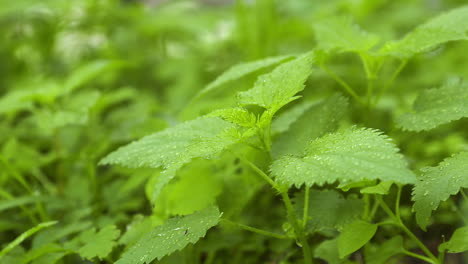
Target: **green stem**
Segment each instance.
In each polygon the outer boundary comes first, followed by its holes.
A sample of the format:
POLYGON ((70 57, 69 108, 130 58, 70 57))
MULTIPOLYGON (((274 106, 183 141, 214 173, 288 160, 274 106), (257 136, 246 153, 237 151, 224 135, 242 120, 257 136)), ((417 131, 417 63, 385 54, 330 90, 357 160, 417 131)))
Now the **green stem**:
POLYGON ((8 163, 4 157, 0 156, 0 161, 11 176, 19 182, 29 193, 33 193, 32 189, 27 182, 18 171, 17 171, 8 163))
MULTIPOLYGON (((271 147, 272 143, 271 138, 271 125, 269 125, 264 129, 266 130, 265 133, 265 143, 268 153, 271 153, 271 147)), ((271 124, 271 119, 270 122, 271 124)))
MULTIPOLYGON (((34 195, 34 191, 33 190, 26 180, 22 175, 16 168, 12 166, 1 156, 0 155, 0 160, 3 164, 6 169, 30 194, 34 195)), ((50 219, 49 218, 41 202, 36 202, 35 205, 40 217, 42 221, 47 221, 50 219)), ((38 221, 34 221, 35 224, 38 221)))
POLYGON ((304 259, 304 264, 312 264, 312 256, 310 248, 304 231, 298 219, 297 215, 290 199, 287 193, 287 188, 280 186, 274 181, 264 172, 254 164, 248 160, 238 155, 236 155, 240 160, 248 165, 259 175, 266 181, 276 190, 279 192, 283 199, 283 201, 287 211, 288 220, 293 227, 296 238, 301 245, 303 253, 304 259))
POLYGON ((401 219, 400 214, 400 204, 401 198, 402 188, 399 184, 398 186, 397 197, 395 203, 395 212, 397 219, 401 219))
POLYGON ((310 188, 307 186, 305 186, 305 187, 304 206, 303 211, 302 228, 305 230, 307 225, 308 219, 309 200, 310 192, 310 188))
POLYGON ((364 54, 360 53, 362 54, 359 54, 359 56, 361 60, 366 76, 369 79, 373 75, 371 70, 370 69, 367 58, 364 54))
POLYGON ((342 79, 336 74, 323 64, 322 63, 321 68, 330 76, 339 84, 343 87, 345 91, 349 93, 356 101, 362 104, 365 104, 353 89, 342 79))
POLYGON ((391 225, 398 226, 398 224, 393 221, 384 221, 386 222, 380 222, 375 224, 378 226, 387 225, 391 225))
POLYGON ((375 199, 374 203, 373 204, 372 208, 369 215, 367 219, 370 221, 373 219, 376 213, 379 206, 379 202, 375 199))
POLYGON ((370 198, 368 194, 364 194, 363 196, 364 204, 364 208, 362 216, 363 219, 368 219, 369 215, 370 202, 370 198))
POLYGON ((378 70, 374 64, 373 63, 372 68, 369 64, 368 56, 365 54, 360 54, 360 58, 364 69, 367 81, 367 88, 366 101, 366 105, 369 109, 372 105, 372 99, 374 87, 374 83, 376 79, 377 74, 376 74, 378 70))
POLYGON ((414 253, 406 250, 403 250, 402 253, 411 257, 419 259, 432 264, 433 264, 437 263, 435 262, 430 258, 414 253))
POLYGON ((460 190, 460 191, 462 195, 466 202, 468 202, 468 197, 466 193, 465 193, 463 189, 460 190))
POLYGON ((261 229, 253 227, 235 222, 226 219, 222 219, 222 221, 235 226, 242 229, 262 235, 271 237, 279 239, 290 239, 288 236, 281 234, 276 233, 261 229))
MULTIPOLYGON (((31 221, 31 222, 35 224, 39 223, 38 219, 35 216, 33 212, 23 205, 20 205, 19 207, 27 216, 31 221)), ((10 194, 6 191, 0 189, 0 196, 7 200, 12 200, 16 198, 10 194)))
POLYGON ((373 77, 367 79, 367 107, 370 108, 372 107, 372 99, 374 87, 375 78, 373 77))
POLYGON ((376 99, 376 103, 378 103, 378 102, 383 95, 393 84, 396 78, 401 72, 407 64, 409 60, 405 59, 403 60, 402 60, 396 69, 392 74, 390 78, 385 84, 381 90, 379 94, 376 99))
POLYGON ((214 261, 216 253, 216 251, 209 251, 207 254, 207 256, 204 262, 204 264, 212 264, 214 261))
POLYGON ((299 223, 299 219, 298 218, 291 201, 286 191, 282 191, 281 194, 284 203, 287 210, 288 219, 292 226, 296 237, 299 242, 303 252, 304 262, 306 264, 312 264, 312 256, 310 248, 305 234, 303 229, 302 228, 299 223))
POLYGON ((405 233, 416 243, 425 254, 435 261, 435 263, 438 263, 438 259, 432 253, 410 230, 401 222, 400 221, 400 226, 405 233))
POLYGON ((395 215, 381 197, 378 198, 382 209, 390 216, 408 237, 412 239, 425 254, 436 263, 439 263, 437 257, 435 257, 429 249, 406 227, 400 218, 395 215))
POLYGON ((246 164, 259 175, 263 179, 268 183, 276 190, 279 192, 281 192, 283 191, 278 184, 274 181, 264 172, 254 164, 240 155, 236 155, 234 152, 233 154, 243 162, 246 164))
POLYGON ((439 262, 440 263, 444 263, 445 255, 446 251, 445 250, 439 253, 439 260, 438 258, 439 262))

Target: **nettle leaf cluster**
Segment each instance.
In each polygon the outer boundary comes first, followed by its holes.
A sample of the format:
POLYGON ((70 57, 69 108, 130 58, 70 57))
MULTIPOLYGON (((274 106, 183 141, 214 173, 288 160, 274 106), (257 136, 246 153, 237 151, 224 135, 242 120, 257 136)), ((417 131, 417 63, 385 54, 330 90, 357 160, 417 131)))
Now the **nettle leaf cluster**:
MULTIPOLYGON (((468 64, 455 65, 457 56, 466 59, 464 41, 468 38, 468 7, 462 6, 434 16, 399 39, 366 31, 349 15, 339 15, 340 5, 331 5, 312 18, 308 29, 317 41, 286 55, 265 57, 259 50, 254 36, 263 32, 271 48, 281 40, 275 33, 274 1, 263 0, 253 5, 238 1, 236 13, 237 24, 244 25, 269 9, 252 27, 252 32, 238 32, 241 44, 253 44, 245 53, 256 59, 232 66, 204 85, 200 64, 192 60, 213 58, 220 51, 187 61, 180 57, 171 58, 166 52, 194 48, 169 34, 178 31, 189 36, 198 30, 180 21, 167 20, 168 24, 152 37, 168 42, 161 58, 153 58, 164 71, 155 83, 162 86, 171 80, 172 85, 161 93, 161 102, 152 99, 151 89, 139 91, 114 75, 134 73, 147 58, 139 57, 129 64, 122 57, 86 63, 62 80, 51 79, 25 80, 23 89, 13 89, 0 98, 0 111, 6 121, 3 130, 13 134, 2 145, 0 160, 3 169, 0 211, 16 210, 33 224, 25 224, 19 214, 0 223, 0 231, 22 231, 1 248, 0 259, 6 263, 79 263, 84 260, 100 263, 134 264, 155 263, 381 263, 464 263, 468 249, 468 198, 465 192, 468 185, 468 84, 464 79, 468 64), (447 70, 463 66, 466 71, 455 77, 447 70), (40 132, 24 141, 23 137, 31 128, 40 132), (123 85, 116 90, 105 89, 110 85, 123 85), (178 79, 175 70, 188 79, 178 79), (37 184, 47 191, 37 191, 37 184), (183 64, 191 70, 179 69, 183 64)), ((160 16, 175 16, 186 7, 162 9, 160 16)), ((128 43, 116 36, 123 44, 108 49, 123 50, 128 43)), ((148 28, 136 22, 135 28, 147 33, 148 28)), ((191 18, 201 29, 205 22, 191 18)), ((143 74, 136 79, 152 78, 143 74)))

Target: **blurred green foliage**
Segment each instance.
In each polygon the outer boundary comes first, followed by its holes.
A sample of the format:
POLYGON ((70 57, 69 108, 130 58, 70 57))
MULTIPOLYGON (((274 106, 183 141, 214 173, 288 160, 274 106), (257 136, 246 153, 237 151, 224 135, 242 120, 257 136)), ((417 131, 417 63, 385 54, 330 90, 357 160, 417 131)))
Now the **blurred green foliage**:
MULTIPOLYGON (((284 219, 285 212, 278 198, 248 166, 230 153, 224 153, 213 162, 198 159, 182 167, 154 202, 153 192, 161 170, 145 168, 131 169, 114 166, 98 166, 99 160, 118 147, 145 136, 218 109, 236 106, 236 93, 252 87, 257 76, 272 69, 274 62, 252 68, 252 73, 234 82, 229 80, 200 96, 196 95, 225 70, 235 64, 277 56, 305 53, 317 47, 316 38, 323 24, 330 26, 336 17, 344 18, 375 34, 384 42, 401 38, 412 29, 440 13, 466 4, 465 0, 337 0, 323 1, 293 0, 183 1, 53 0, 43 1, 23 0, 5 1, 0 2, 0 243, 2 249, 24 232, 54 219, 59 222, 33 234, 0 257, 0 263, 114 263, 145 234, 171 217, 190 215, 180 221, 189 221, 192 213, 217 203, 225 218, 270 230, 291 232, 284 219)), ((403 113, 411 111, 411 104, 422 90, 458 82, 468 76, 468 42, 450 42, 417 55, 409 61, 389 89, 367 108, 352 98, 344 123, 380 129, 393 138, 413 169, 436 165, 445 158, 460 151, 468 151, 468 122, 465 118, 422 133, 399 130, 393 121, 403 113)), ((159 263, 301 263, 300 251, 291 240, 277 240, 233 228, 229 223, 222 222, 202 240, 162 259, 159 263)), ((321 48, 337 48, 342 51, 324 55, 322 62, 328 67, 314 70, 302 96, 311 102, 344 91, 326 69, 331 70, 354 87, 360 96, 366 93, 367 80, 358 57, 335 41, 321 48)), ((458 196, 441 204, 428 233, 417 233, 434 250, 444 234, 449 235, 468 218, 467 201, 458 196)), ((362 256, 343 262, 333 252, 336 241, 324 239, 334 237, 337 231, 317 226, 321 231, 310 240, 318 258, 338 263, 358 263, 362 256)), ((270 164, 270 156, 237 145, 234 152, 264 168, 270 164)), ((338 191, 318 191, 312 195, 356 204, 358 192, 343 198, 338 191)), ((403 188, 402 218, 411 219, 411 189, 403 188)), ((380 71, 388 80, 400 61, 393 57, 380 71)), ((370 256, 387 237, 377 235, 376 242, 365 249, 370 256)), ((447 257, 447 263, 465 263, 461 256, 447 257)), ((384 263, 414 263, 401 256, 384 263)), ((338 38, 347 40, 346 35, 338 33, 338 38)), ((292 107, 312 108, 294 103, 292 107)), ((398 236, 390 241, 398 243, 398 236)))

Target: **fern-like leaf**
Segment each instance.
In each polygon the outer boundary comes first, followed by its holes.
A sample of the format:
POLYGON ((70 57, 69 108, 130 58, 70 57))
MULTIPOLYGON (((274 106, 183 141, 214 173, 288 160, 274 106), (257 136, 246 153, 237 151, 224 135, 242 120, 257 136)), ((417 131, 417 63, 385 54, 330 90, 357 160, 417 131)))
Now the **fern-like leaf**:
POLYGON ((120 231, 113 225, 108 225, 97 232, 93 229, 89 229, 82 233, 79 237, 81 241, 84 245, 78 249, 78 253, 83 257, 87 259, 91 259, 97 257, 101 259, 105 258, 112 250, 112 249, 116 244, 116 239, 120 236, 120 231))
POLYGON ((416 214, 416 218, 417 222, 424 231, 429 223, 429 221, 432 211, 436 209, 439 206, 440 202, 447 200, 450 196, 458 193, 461 188, 468 188, 468 152, 463 152, 444 160, 437 166, 422 169, 423 174, 415 185, 413 192, 414 210, 416 214))
POLYGON ((364 180, 372 180, 379 179, 385 181, 390 181, 404 184, 413 183, 417 180, 414 175, 407 167, 406 163, 396 147, 391 142, 389 138, 383 135, 378 131, 370 129, 360 129, 352 128, 347 130, 327 135, 310 143, 306 151, 306 155, 302 157, 284 156, 273 163, 271 167, 272 174, 279 182, 290 185, 300 186, 304 184, 308 186, 317 185, 321 185, 338 181, 342 183, 358 182, 364 180))
POLYGON ((439 125, 468 116, 468 83, 455 83, 451 84, 448 84, 440 88, 426 90, 421 93, 416 100, 413 106, 414 111, 411 113, 407 113, 401 116, 397 120, 398 124, 404 129, 414 131, 428 130, 436 127, 439 125))
POLYGON ((151 263, 154 259, 159 259, 176 251, 182 249, 189 244, 197 242, 200 238, 204 237, 207 231, 218 223, 220 218, 220 213, 217 208, 213 207, 208 208, 185 217, 169 219, 165 224, 158 226, 144 235, 132 247, 131 246, 115 264, 136 264, 151 263))

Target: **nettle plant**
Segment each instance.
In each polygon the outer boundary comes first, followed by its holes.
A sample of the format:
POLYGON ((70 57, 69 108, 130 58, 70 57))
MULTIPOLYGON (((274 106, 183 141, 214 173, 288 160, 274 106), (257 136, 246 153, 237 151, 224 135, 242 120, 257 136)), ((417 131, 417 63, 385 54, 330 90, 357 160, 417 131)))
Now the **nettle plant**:
MULTIPOLYGON (((382 44, 378 36, 364 31, 346 17, 332 17, 314 25, 318 47, 304 54, 275 57, 237 65, 226 71, 197 95, 192 104, 240 79, 245 76, 274 67, 271 71, 259 76, 251 89, 238 92, 235 107, 215 110, 195 119, 181 123, 136 141, 113 152, 101 160, 100 164, 120 165, 134 168, 147 167, 160 169, 160 173, 150 179, 146 191, 155 211, 182 216, 171 218, 145 234, 123 252, 117 264, 149 263, 184 248, 202 238, 208 230, 218 225, 235 227, 260 234, 275 240, 291 241, 288 262, 301 257, 306 264, 324 260, 328 263, 383 263, 392 258, 411 257, 427 263, 444 263, 445 253, 460 253, 468 250, 468 227, 464 226, 436 238, 438 246, 426 245, 419 234, 431 224, 431 215, 442 203, 452 197, 455 210, 459 200, 468 199, 463 189, 468 187, 468 151, 454 153, 436 166, 412 169, 392 138, 386 134, 400 135, 412 130, 415 137, 439 126, 468 116, 468 84, 459 80, 451 81, 439 88, 423 90, 417 97, 412 109, 404 113, 395 113, 395 108, 389 111, 398 118, 385 120, 385 127, 365 127, 376 124, 365 115, 371 116, 402 70, 416 54, 430 51, 447 42, 468 39, 468 7, 462 7, 440 15, 419 26, 400 40, 382 44), (217 179, 210 178, 210 171, 222 168, 227 161, 232 161, 255 174, 271 187, 269 191, 278 197, 284 205, 283 225, 275 228, 278 232, 233 221, 230 217, 234 215, 226 206, 226 202, 216 203, 214 198, 221 190, 217 179), (362 61, 366 90, 356 90, 329 67, 331 60, 342 53, 355 54, 362 61), (301 95, 321 84, 308 83, 310 74, 322 71, 338 83, 351 98, 335 94, 311 101, 302 99, 301 95), (178 202, 194 200, 193 208, 204 206, 192 213, 186 208, 177 208, 178 202), (411 201, 402 200, 402 195, 411 189, 411 201)), ((224 170, 223 175, 235 181, 246 181, 234 172, 224 170)), ((250 194, 232 192, 234 204, 250 194)), ((255 218, 271 217, 259 209, 255 218)), ((252 179, 251 187, 259 189, 259 184, 252 179)), ((460 214, 458 221, 466 220, 466 216, 460 214)), ((460 125, 462 132, 466 134, 466 126, 460 125)))
MULTIPOLYGON (((18 84, 32 89, 13 89, 0 99, 0 111, 6 118, 0 129, 10 136, 1 149, 2 183, 0 211, 15 208, 19 211, 1 220, 2 239, 8 243, 0 251, 0 263, 82 263, 84 259, 98 263, 136 264, 151 263, 329 263, 333 264, 352 263, 383 264, 388 263, 465 263, 460 253, 468 251, 468 198, 464 189, 468 188, 468 115, 468 85, 461 76, 455 78, 442 67, 423 66, 419 58, 426 56, 427 61, 448 55, 440 50, 465 52, 452 41, 468 39, 468 7, 461 7, 440 15, 419 26, 400 40, 386 42, 378 36, 363 30, 348 17, 332 16, 312 23, 317 46, 308 52, 266 58, 233 66, 196 94, 189 103, 178 97, 188 97, 192 82, 203 80, 198 61, 192 65, 183 60, 163 75, 182 72, 183 78, 165 90, 169 102, 155 100, 154 93, 96 82, 97 77, 108 71, 125 78, 146 79, 145 75, 131 76, 141 69, 118 75, 115 70, 147 63, 98 60, 78 68, 63 81, 44 78, 40 83, 18 84), (115 150, 115 146, 165 127, 167 122, 172 126, 115 150), (36 190, 35 178, 47 189, 44 193, 36 190), (186 107, 178 112, 173 110, 186 102, 186 107), (101 88, 86 89, 90 83, 101 88), (146 206, 145 195, 152 205, 146 206)), ((238 8, 238 18, 248 25, 248 9, 238 8)), ((252 54, 261 54, 256 38, 251 35, 252 54)), ((133 39, 118 38, 124 43, 115 50, 127 50, 133 39)), ((144 47, 152 47, 154 38, 148 37, 144 47)), ((267 18, 258 28, 271 26, 267 18)), ((455 58, 442 58, 445 63, 454 63, 455 58)), ((267 8, 258 4, 258 15, 267 8)), ((162 57, 160 66, 172 60, 162 57)), ((146 21, 153 21, 156 16, 151 13, 146 21)), ((168 38, 164 30, 160 39, 168 38)), ((266 52, 274 48, 271 42, 266 52)))

